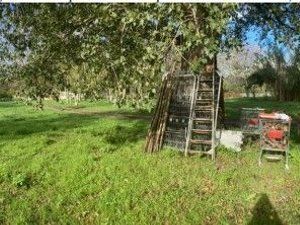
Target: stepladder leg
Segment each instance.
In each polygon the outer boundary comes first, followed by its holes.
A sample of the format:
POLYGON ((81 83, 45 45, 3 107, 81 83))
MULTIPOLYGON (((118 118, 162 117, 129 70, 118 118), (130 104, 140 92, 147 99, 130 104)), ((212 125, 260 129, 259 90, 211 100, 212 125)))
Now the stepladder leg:
POLYGON ((213 149, 212 152, 212 160, 215 160, 215 149, 213 149))
POLYGON ((288 159, 288 151, 286 151, 285 154, 285 169, 288 170, 289 170, 288 159))
POLYGON ((188 150, 186 149, 184 153, 185 157, 189 156, 188 155, 188 150))
POLYGON ((262 160, 263 150, 260 150, 259 160, 258 163, 260 167, 262 164, 262 160))
POLYGON ((289 170, 289 168, 288 164, 285 164, 285 169, 288 170, 289 170))

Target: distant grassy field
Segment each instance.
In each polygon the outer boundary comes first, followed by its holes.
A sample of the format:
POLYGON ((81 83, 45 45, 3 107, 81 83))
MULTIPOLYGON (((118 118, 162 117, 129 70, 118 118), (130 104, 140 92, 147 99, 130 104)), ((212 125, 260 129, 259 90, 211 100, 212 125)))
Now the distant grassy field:
MULTIPOLYGON (((81 103, 79 107, 47 101, 45 111, 37 111, 20 103, 8 102, 0 104, 0 224, 171 224, 300 224, 300 146, 294 138, 291 147, 290 170, 285 172, 283 162, 271 163, 266 161, 260 169, 257 164, 258 150, 255 144, 246 146, 244 152, 234 153, 222 148, 218 152, 216 162, 198 156, 184 157, 177 152, 166 149, 157 154, 150 155, 142 152, 145 137, 151 116, 126 109, 120 110, 108 103, 81 103)), ((225 106, 231 118, 238 118, 238 107, 257 106, 253 100, 229 100, 225 106)), ((285 104, 261 101, 262 107, 281 107, 292 113, 300 112, 298 104, 292 103, 285 104)))
POLYGON ((299 119, 300 121, 300 102, 283 102, 277 101, 271 98, 236 98, 232 99, 227 99, 226 101, 225 108, 227 119, 231 120, 235 120, 240 118, 241 107, 242 108, 256 108, 256 107, 265 109, 270 112, 275 111, 280 111, 285 113, 289 115, 295 120, 295 119, 299 119))

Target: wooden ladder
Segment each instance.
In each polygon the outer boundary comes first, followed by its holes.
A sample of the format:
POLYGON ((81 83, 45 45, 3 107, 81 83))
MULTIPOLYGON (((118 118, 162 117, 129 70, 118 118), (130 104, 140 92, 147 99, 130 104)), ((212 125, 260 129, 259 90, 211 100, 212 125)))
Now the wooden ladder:
POLYGON ((194 96, 192 96, 190 114, 188 127, 187 132, 185 151, 185 155, 188 155, 190 153, 197 153, 204 154, 210 156, 213 160, 215 159, 216 131, 216 122, 215 118, 217 117, 216 108, 218 108, 219 95, 215 93, 218 88, 219 84, 216 80, 218 75, 217 76, 214 71, 210 74, 203 74, 196 78, 195 86, 194 91, 194 96))

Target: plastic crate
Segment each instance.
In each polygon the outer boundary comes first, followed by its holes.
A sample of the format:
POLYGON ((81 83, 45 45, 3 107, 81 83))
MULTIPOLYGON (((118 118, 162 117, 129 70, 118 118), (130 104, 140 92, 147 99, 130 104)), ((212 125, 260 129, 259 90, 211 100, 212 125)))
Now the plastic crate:
POLYGON ((241 113, 241 117, 240 121, 241 125, 241 131, 244 133, 242 134, 258 135, 260 134, 259 127, 259 114, 265 111, 265 109, 257 108, 242 108, 241 113))

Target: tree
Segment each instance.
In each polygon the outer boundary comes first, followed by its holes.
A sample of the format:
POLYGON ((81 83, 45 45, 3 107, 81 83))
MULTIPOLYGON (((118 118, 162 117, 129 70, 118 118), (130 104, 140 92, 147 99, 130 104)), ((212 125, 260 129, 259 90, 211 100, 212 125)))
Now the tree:
POLYGON ((83 63, 93 70, 95 74, 105 74, 105 82, 99 82, 101 86, 88 85, 88 93, 100 96, 99 92, 110 90, 111 96, 120 106, 129 103, 136 107, 140 107, 156 98, 162 76, 166 71, 164 60, 169 51, 174 39, 182 43, 173 47, 181 58, 181 69, 198 71, 206 61, 206 56, 212 57, 221 47, 220 43, 226 46, 235 46, 243 40, 246 31, 253 26, 259 27, 262 31, 262 39, 267 33, 272 32, 278 41, 294 44, 299 40, 299 6, 295 4, 158 4, 125 4, 103 5, 91 4, 87 5, 65 4, 7 4, 1 6, 1 19, 0 34, 2 49, 1 60, 14 63, 10 65, 14 70, 14 77, 20 80, 25 79, 25 84, 36 86, 29 93, 23 92, 35 98, 56 95, 67 86, 67 78, 70 74, 74 65, 81 68, 83 63), (45 80, 53 88, 40 88, 41 83, 34 81, 38 80, 29 74, 32 70, 26 68, 27 74, 22 70, 22 66, 16 64, 16 61, 23 61, 32 68, 42 66, 41 71, 34 76, 46 76, 45 80), (46 75, 51 72, 51 78, 46 75))
POLYGON ((261 64, 260 61, 264 56, 262 49, 258 46, 253 46, 247 45, 245 46, 230 50, 229 52, 220 54, 218 56, 218 65, 220 73, 225 77, 224 82, 224 86, 225 90, 234 92, 239 93, 245 92, 249 98, 249 92, 252 91, 255 95, 255 91, 252 85, 249 90, 248 80, 249 76, 257 70, 261 64))
MULTIPOLYGON (((222 5, 211 7, 199 7, 198 5, 194 5, 184 10, 184 16, 182 20, 188 24, 188 28, 187 32, 183 32, 182 37, 183 40, 180 43, 181 50, 179 53, 180 59, 185 60, 181 65, 181 69, 191 70, 198 75, 203 69, 205 65, 213 60, 220 47, 221 41, 221 36, 229 20, 230 13, 233 8, 223 9, 222 5)), ((161 89, 158 101, 147 137, 146 142, 145 151, 152 153, 160 150, 162 146, 164 133, 166 125, 169 104, 174 86, 174 79, 177 61, 178 60, 175 56, 171 62, 170 69, 166 75, 161 89)), ((172 47, 176 49, 176 45, 174 43, 172 47)))
POLYGON ((272 34, 276 40, 287 45, 294 46, 299 44, 300 36, 300 25, 299 21, 300 17, 300 4, 284 4, 272 3, 270 4, 240 4, 238 12, 239 13, 233 14, 232 22, 227 31, 228 43, 234 36, 234 39, 239 38, 237 39, 241 40, 245 39, 245 35, 249 29, 255 27, 261 29, 261 40, 267 38, 268 34, 272 34))
POLYGON ((254 72, 248 79, 248 83, 249 87, 256 85, 261 86, 265 84, 272 90, 276 99, 280 101, 284 101, 299 100, 300 98, 300 74, 299 53, 299 49, 296 49, 294 54, 291 58, 289 63, 285 60, 283 50, 277 46, 274 46, 265 59, 264 58, 263 67, 254 72))
MULTIPOLYGON (((4 26, 1 32, 7 42, 12 46, 12 51, 6 52, 6 58, 21 59, 25 58, 27 69, 23 71, 20 66, 16 69, 19 79, 33 79, 28 84, 35 86, 31 95, 42 98, 51 94, 57 94, 64 87, 74 64, 81 68, 83 63, 94 69, 96 74, 107 74, 106 80, 103 84, 102 90, 109 88, 120 105, 130 102, 138 107, 156 96, 162 75, 165 70, 164 59, 174 41, 180 37, 184 37, 180 46, 176 46, 177 53, 182 56, 183 68, 196 71, 207 61, 206 57, 198 57, 204 55, 211 58, 218 49, 220 41, 220 36, 230 17, 230 13, 234 11, 236 5, 226 4, 217 5, 211 4, 176 4, 162 5, 138 4, 134 5, 126 4, 102 5, 38 4, 32 5, 28 4, 2 5, 2 21, 4 26), (48 80, 53 88, 44 89, 34 76, 42 76, 41 80, 48 80), (28 68, 38 67, 41 71, 33 76, 29 73, 34 72, 28 68), (64 71, 60 68, 63 64, 64 71), (51 73, 51 81, 48 74, 51 73)), ((89 89, 89 93, 95 92, 89 89)))

